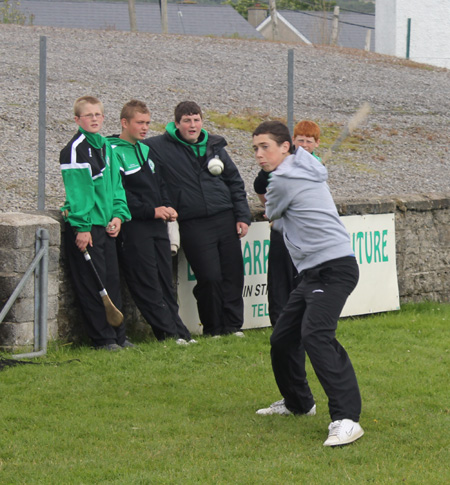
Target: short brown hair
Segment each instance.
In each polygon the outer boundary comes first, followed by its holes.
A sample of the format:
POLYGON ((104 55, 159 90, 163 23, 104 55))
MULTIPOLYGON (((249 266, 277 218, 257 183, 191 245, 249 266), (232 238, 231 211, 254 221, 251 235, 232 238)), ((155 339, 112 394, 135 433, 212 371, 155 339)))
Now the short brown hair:
POLYGON ((134 99, 132 99, 124 105, 121 111, 120 115, 120 119, 125 119, 128 121, 134 117, 136 113, 146 114, 150 114, 150 110, 144 102, 134 99))
POLYGON ((83 108, 86 104, 99 105, 101 110, 102 114, 104 114, 104 110, 103 103, 97 98, 93 96, 86 95, 79 98, 75 101, 73 108, 74 114, 76 117, 80 117, 80 114, 83 108))
POLYGON ((198 115, 203 118, 202 112, 200 106, 196 103, 192 101, 183 101, 178 104, 175 108, 174 112, 175 120, 178 124, 180 122, 182 117, 186 115, 190 116, 191 115, 198 115))
POLYGON ((316 122, 308 120, 304 120, 299 122, 295 125, 294 132, 294 138, 298 136, 311 137, 315 138, 316 143, 320 138, 320 128, 316 122))
POLYGON ((268 135, 272 139, 280 146, 285 142, 289 142, 290 146, 289 152, 291 153, 293 152, 293 148, 291 136, 288 127, 280 121, 273 120, 275 121, 266 121, 261 123, 253 132, 252 137, 263 135, 268 135))

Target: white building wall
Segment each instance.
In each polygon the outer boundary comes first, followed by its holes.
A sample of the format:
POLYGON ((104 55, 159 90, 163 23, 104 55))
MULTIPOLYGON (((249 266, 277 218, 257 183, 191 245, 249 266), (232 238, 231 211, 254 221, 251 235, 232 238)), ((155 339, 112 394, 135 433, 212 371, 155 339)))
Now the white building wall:
POLYGON ((408 18, 411 18, 410 52, 410 60, 450 68, 450 0, 376 0, 376 16, 375 21, 376 35, 375 52, 406 58, 407 48, 407 30, 408 18))

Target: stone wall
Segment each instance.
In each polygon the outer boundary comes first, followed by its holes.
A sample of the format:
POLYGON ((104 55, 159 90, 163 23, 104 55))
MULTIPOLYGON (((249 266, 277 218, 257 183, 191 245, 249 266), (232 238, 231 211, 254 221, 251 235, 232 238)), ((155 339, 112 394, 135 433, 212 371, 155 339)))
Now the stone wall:
MULTIPOLYGON (((352 201, 336 199, 336 204, 341 216, 372 214, 395 213, 398 281, 401 303, 424 301, 450 302, 450 196, 446 194, 423 194, 406 196, 352 201)), ((38 226, 50 229, 49 286, 49 331, 51 338, 75 341, 84 340, 83 318, 71 284, 66 262, 62 234, 65 228, 58 210, 43 215, 13 214, 0 214, 0 297, 2 307, 34 257, 35 233, 38 226)), ((0 324, 0 347, 7 348, 31 344, 33 327, 32 316, 34 301, 33 284, 28 284, 16 305, 12 308, 4 322, 0 324)), ((128 326, 136 333, 146 336, 152 334, 131 299, 124 283, 123 302, 123 311, 128 326)), ((263 213, 261 207, 252 209, 254 220, 262 220, 263 213)))
POLYGON ((400 299, 401 303, 410 302, 429 301, 450 302, 450 199, 448 194, 423 194, 402 196, 394 198, 385 198, 347 202, 342 200, 336 200, 339 213, 344 216, 349 215, 395 213, 397 269, 400 299))
MULTIPOLYGON (((51 217, 41 214, 0 213, 0 304, 2 308, 16 288, 36 255, 36 233, 39 228, 46 229, 49 234, 48 277, 48 305, 47 310, 48 318, 47 323, 50 338, 58 338, 58 322, 57 318, 60 268, 60 224, 51 217)), ((34 285, 35 277, 31 274, 16 301, 0 325, 0 348, 11 350, 18 346, 33 350, 34 340, 34 296, 35 292, 34 285)))

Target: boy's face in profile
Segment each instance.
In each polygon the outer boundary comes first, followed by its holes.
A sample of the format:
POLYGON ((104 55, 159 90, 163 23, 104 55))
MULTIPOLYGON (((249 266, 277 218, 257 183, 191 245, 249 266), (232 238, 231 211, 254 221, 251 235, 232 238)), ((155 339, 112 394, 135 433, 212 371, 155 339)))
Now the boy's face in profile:
POLYGON ((95 104, 86 103, 83 107, 81 111, 80 116, 75 116, 75 121, 81 128, 90 133, 97 133, 101 130, 104 120, 104 116, 101 105, 95 104))
POLYGON ((316 141, 314 137, 307 137, 302 135, 298 135, 294 137, 293 138, 293 143, 296 149, 300 146, 308 152, 311 153, 317 148, 318 148, 320 140, 316 141))
POLYGON ((146 136, 149 129, 151 119, 150 114, 147 114, 136 112, 134 116, 128 121, 125 117, 121 121, 122 127, 122 131, 121 138, 125 139, 131 143, 136 144, 137 141, 142 141, 146 136))
POLYGON ((253 148, 256 160, 262 170, 266 172, 270 172, 276 169, 290 153, 290 144, 288 141, 284 142, 280 145, 268 134, 261 134, 253 137, 253 148))

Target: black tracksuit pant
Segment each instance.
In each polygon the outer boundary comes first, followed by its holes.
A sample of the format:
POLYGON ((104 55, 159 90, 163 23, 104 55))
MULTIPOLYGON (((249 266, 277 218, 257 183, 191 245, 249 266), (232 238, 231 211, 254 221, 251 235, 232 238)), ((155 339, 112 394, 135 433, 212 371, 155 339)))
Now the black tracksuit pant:
POLYGON ((293 289, 295 288, 297 280, 296 278, 297 272, 284 241, 283 234, 277 230, 271 229, 270 234, 270 244, 268 256, 268 270, 267 274, 269 319, 273 327, 275 325, 279 316, 286 304, 293 289))
POLYGON ((187 340, 191 338, 190 333, 183 323, 178 313, 179 309, 177 302, 173 285, 172 266, 172 259, 166 223, 160 219, 150 220, 139 220, 135 219, 123 224, 119 238, 118 249, 120 265, 132 297, 143 316, 150 325, 156 338, 161 341, 167 338, 182 338, 187 340))
POLYGON ((244 272, 240 240, 236 231, 236 222, 233 212, 229 210, 212 216, 179 222, 181 244, 187 259, 192 268, 197 280, 194 292, 204 335, 216 335, 227 334, 239 331, 243 324, 243 301, 242 294, 244 282, 244 272))
POLYGON ((299 355, 302 343, 308 355, 314 370, 329 400, 329 410, 332 421, 346 418, 358 422, 361 410, 361 398, 354 370, 345 349, 340 345, 335 336, 339 317, 346 300, 357 284, 359 276, 359 270, 354 257, 345 257, 326 262, 313 268, 303 271, 299 276, 300 280, 298 285, 291 294, 288 302, 277 322, 271 337, 271 350, 272 366, 277 384, 285 400, 286 407, 295 413, 307 413, 315 403, 307 381, 303 356, 299 355))
MULTIPOLYGON (((87 333, 96 347, 114 343, 121 345, 125 340, 125 327, 123 323, 118 327, 112 327, 107 321, 103 302, 100 296, 97 282, 88 263, 75 244, 75 234, 69 223, 66 223, 64 232, 65 248, 73 282, 85 319, 87 333)), ((107 235, 105 227, 101 226, 92 226, 91 233, 93 241, 93 246, 87 248, 92 260, 113 304, 120 310, 121 306, 120 280, 116 248, 116 240, 107 235)))

